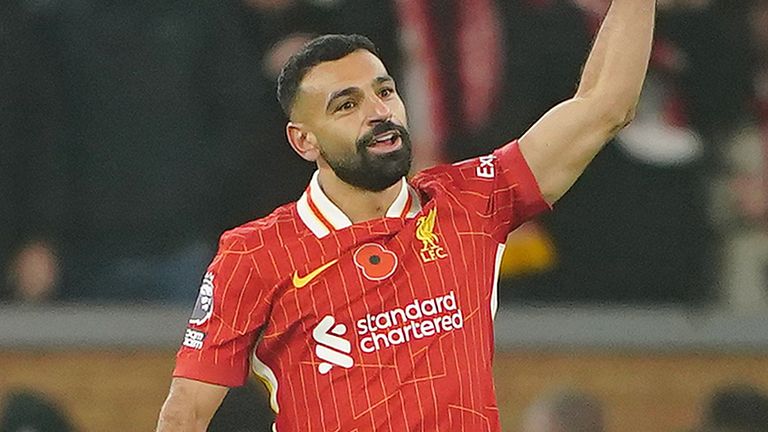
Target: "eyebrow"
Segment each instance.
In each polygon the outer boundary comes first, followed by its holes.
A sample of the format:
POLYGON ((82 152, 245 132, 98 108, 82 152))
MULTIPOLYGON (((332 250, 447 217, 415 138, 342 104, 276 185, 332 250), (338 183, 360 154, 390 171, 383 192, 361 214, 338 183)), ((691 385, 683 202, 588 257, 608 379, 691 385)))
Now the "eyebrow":
POLYGON ((385 82, 394 82, 394 78, 388 75, 383 75, 385 76, 380 76, 376 78, 375 77, 374 83, 377 84, 381 84, 385 82))
MULTIPOLYGON (((331 93, 326 106, 326 110, 329 111, 331 110, 331 106, 334 101, 339 98, 351 95, 359 91, 359 87, 348 87, 331 93)), ((373 81, 374 85, 379 85, 386 82, 394 82, 394 80, 391 76, 387 75, 376 77, 373 81)))

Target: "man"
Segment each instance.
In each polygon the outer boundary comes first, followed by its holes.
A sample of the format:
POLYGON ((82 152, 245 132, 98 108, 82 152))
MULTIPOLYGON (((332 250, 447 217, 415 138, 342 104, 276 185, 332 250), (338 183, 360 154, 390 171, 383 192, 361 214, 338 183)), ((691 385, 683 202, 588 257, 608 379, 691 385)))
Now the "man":
POLYGON ((203 431, 228 389, 245 383, 249 363, 269 388, 278 431, 499 431, 500 427, 492 380, 493 318, 496 308, 496 272, 507 233, 518 225, 546 209, 566 192, 606 141, 630 121, 643 82, 650 51, 655 8, 654 0, 614 0, 587 62, 576 96, 552 109, 522 137, 483 157, 424 171, 407 182, 411 150, 404 107, 393 81, 369 41, 363 37, 331 35, 315 39, 287 62, 278 81, 278 96, 290 120, 285 130, 292 148, 302 157, 319 167, 301 198, 266 217, 223 234, 217 256, 207 272, 178 356, 170 391, 159 418, 158 431, 203 431))

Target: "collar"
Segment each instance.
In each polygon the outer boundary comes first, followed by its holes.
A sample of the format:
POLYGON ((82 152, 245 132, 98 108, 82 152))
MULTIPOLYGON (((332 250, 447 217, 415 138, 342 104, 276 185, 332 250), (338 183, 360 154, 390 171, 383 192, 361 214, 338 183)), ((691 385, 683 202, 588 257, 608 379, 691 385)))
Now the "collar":
MULTIPOLYGON (((319 184, 318 177, 319 171, 315 171, 308 187, 297 202, 297 210, 301 221, 319 238, 323 238, 332 232, 346 228, 352 225, 351 220, 325 194, 319 184)), ((407 182, 405 178, 400 180, 401 185, 400 192, 385 214, 385 218, 405 218, 410 219, 415 217, 422 208, 418 194, 407 182)))

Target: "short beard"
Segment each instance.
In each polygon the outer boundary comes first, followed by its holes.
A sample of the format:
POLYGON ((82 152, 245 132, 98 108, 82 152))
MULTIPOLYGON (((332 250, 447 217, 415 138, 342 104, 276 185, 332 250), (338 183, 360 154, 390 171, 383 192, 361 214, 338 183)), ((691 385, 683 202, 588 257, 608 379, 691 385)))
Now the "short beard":
POLYGON ((412 146, 409 133, 406 128, 391 122, 384 122, 378 124, 370 131, 357 140, 355 152, 341 157, 331 157, 321 149, 321 154, 339 179, 350 185, 362 190, 374 192, 380 192, 390 187, 402 178, 407 175, 410 170, 412 162, 412 146), (394 131, 398 134, 402 144, 400 149, 384 154, 375 154, 370 152, 367 147, 372 143, 375 136, 389 131, 394 131))

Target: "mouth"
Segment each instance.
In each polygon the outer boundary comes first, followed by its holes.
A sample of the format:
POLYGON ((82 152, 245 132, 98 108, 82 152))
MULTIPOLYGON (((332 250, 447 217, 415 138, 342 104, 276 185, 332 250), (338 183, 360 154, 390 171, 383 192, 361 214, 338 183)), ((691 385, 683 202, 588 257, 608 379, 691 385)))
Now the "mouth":
POLYGON ((402 140, 399 132, 390 130, 386 132, 376 135, 367 147, 371 152, 381 154, 388 153, 400 149, 402 146, 402 140))

